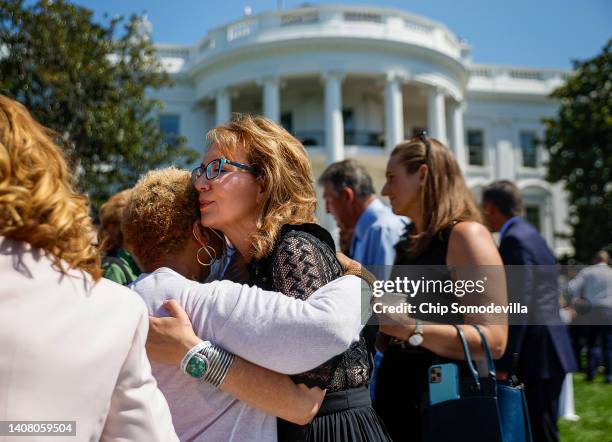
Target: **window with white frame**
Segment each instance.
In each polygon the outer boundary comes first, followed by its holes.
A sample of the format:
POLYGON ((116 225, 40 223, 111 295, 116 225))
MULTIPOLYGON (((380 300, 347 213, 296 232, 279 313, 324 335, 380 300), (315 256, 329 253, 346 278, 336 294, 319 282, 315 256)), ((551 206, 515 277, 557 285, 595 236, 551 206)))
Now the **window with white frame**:
POLYGON ((468 149, 468 157, 469 165, 480 166, 484 166, 485 164, 484 136, 484 131, 480 129, 468 129, 466 132, 466 145, 468 149))

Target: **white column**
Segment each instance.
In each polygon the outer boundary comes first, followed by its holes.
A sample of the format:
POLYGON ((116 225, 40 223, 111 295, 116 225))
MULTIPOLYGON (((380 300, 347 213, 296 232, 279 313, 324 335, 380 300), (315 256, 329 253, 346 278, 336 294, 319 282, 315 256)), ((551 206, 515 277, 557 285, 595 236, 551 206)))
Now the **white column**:
POLYGON ((226 122, 230 120, 231 116, 231 96, 229 92, 226 88, 220 88, 216 93, 215 107, 216 115, 216 124, 217 126, 226 122))
POLYGON ((496 140, 495 147, 495 161, 496 159, 495 168, 496 174, 495 179, 515 180, 515 167, 516 159, 514 152, 512 141, 512 120, 505 118, 499 118, 495 121, 494 132, 496 140))
POLYGON ((265 77, 263 80, 263 112, 264 116, 280 124, 280 86, 278 77, 265 77))
POLYGON ((331 72, 324 75, 325 88, 325 138, 327 153, 327 165, 344 159, 344 133, 342 111, 342 74, 335 72, 331 72))
POLYGON ((460 102, 455 102, 451 107, 450 129, 451 143, 451 148, 456 159, 463 173, 465 174, 467 162, 467 156, 465 146, 465 140, 463 118, 464 104, 460 102))
POLYGON ((390 153, 396 145, 404 139, 404 124, 402 87, 403 79, 397 75, 389 74, 386 79, 384 101, 385 99, 385 148, 387 153, 390 153))
POLYGON ((446 136, 445 105, 445 96, 443 90, 437 87, 434 87, 430 89, 428 97, 428 127, 430 136, 437 139, 446 145, 446 136))
POLYGON ((503 139, 498 139, 496 146, 496 179, 514 180, 513 166, 514 160, 512 153, 512 144, 509 140, 503 139))

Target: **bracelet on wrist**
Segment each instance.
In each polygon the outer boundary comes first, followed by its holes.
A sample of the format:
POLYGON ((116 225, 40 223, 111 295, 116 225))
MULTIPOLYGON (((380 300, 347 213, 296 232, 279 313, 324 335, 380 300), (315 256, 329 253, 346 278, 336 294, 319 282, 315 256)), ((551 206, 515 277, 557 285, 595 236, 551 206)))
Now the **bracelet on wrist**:
POLYGON ((183 358, 181 362, 181 371, 190 376, 204 381, 212 385, 217 388, 223 383, 235 359, 234 355, 215 345, 208 341, 204 341, 199 343, 190 349, 183 358))
POLYGON ((208 341, 202 341, 197 344, 190 349, 183 357, 180 364, 180 368, 183 373, 188 374, 186 370, 189 362, 195 354, 196 354, 201 350, 208 345, 213 345, 208 341))
POLYGON ((215 345, 210 345, 201 350, 201 354, 203 354, 210 363, 209 368, 203 377, 203 381, 208 383, 218 388, 224 381, 234 361, 235 357, 234 355, 215 345))

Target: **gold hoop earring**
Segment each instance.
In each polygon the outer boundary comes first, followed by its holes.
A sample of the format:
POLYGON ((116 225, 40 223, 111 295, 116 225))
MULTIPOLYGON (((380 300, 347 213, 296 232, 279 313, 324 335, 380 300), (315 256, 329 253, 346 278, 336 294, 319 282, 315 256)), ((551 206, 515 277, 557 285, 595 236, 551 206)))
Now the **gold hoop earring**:
POLYGON ((203 243, 203 241, 201 237, 201 232, 199 229, 200 224, 199 223, 197 220, 196 222, 194 222, 192 229, 192 234, 197 242, 201 244, 203 243))
POLYGON ((221 252, 222 256, 224 254, 227 247, 227 240, 225 236, 226 235, 221 234, 216 230, 210 227, 209 231, 211 231, 221 242, 221 252))
MULTIPOLYGON (((206 246, 201 246, 203 247, 199 248, 196 254, 196 258, 200 265, 205 266, 209 266, 211 265, 213 260, 216 259, 216 253, 214 259, 212 255, 208 249, 212 247, 206 246), (209 263, 206 263, 202 261, 199 255, 202 250, 203 250, 208 254, 210 259, 209 263)), ((213 251, 214 253, 214 248, 213 251)))
POLYGON ((211 256, 211 260, 216 260, 217 258, 215 249, 211 246, 210 245, 206 245, 207 253, 211 256), (212 250, 212 255, 211 253, 212 250), (212 256, 213 255, 215 256, 212 256))

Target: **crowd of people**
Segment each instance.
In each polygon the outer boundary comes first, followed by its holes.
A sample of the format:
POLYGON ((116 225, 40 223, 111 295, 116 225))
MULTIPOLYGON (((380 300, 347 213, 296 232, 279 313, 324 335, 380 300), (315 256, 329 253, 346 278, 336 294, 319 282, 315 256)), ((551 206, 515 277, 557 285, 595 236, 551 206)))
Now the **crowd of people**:
MULTIPOLYGON (((519 379, 525 386, 533 441, 558 441, 558 400, 565 375, 578 369, 567 328, 550 320, 560 318, 556 277, 544 278, 546 287, 498 275, 493 297, 527 305, 548 319, 538 323, 506 324, 475 314, 458 315, 454 324, 434 322, 429 316, 409 315, 386 317, 373 314, 369 304, 373 281, 398 276, 406 266, 436 266, 444 269, 435 276, 442 282, 457 279, 457 269, 511 266, 554 266, 555 258, 542 236, 523 218, 520 191, 509 181, 496 181, 486 188, 479 208, 449 148, 424 133, 398 144, 389 156, 382 195, 389 199, 389 207, 377 197, 368 169, 354 159, 331 164, 318 179, 328 212, 333 215, 341 232, 339 253, 332 235, 316 222, 316 188, 307 152, 300 142, 275 122, 260 116, 238 115, 207 133, 208 145, 202 163, 190 173, 173 167, 147 172, 134 186, 111 197, 99 210, 99 227, 94 226, 85 197, 75 191, 63 151, 53 142, 55 134, 38 123, 20 103, 0 95, 0 339, 4 355, 0 360, 0 420, 77 421, 77 440, 184 441, 420 441, 427 437, 421 414, 430 383, 429 370, 432 365, 453 362, 461 374, 470 370, 455 323, 476 360, 486 357, 480 331, 489 344, 500 379, 519 379), (490 232, 499 232, 499 248, 490 232)), ((579 300, 610 289, 609 256, 599 255, 598 266, 580 273, 570 285, 579 300)), ((589 331, 590 349, 600 336, 606 344, 603 354, 589 351, 589 374, 594 375, 598 359, 605 359, 610 380, 611 325, 589 331)), ((442 305, 466 301, 451 294, 436 300, 442 305)), ((610 297, 596 306, 604 316, 611 313, 610 297)))

